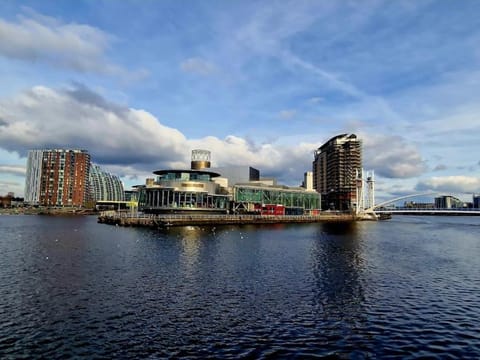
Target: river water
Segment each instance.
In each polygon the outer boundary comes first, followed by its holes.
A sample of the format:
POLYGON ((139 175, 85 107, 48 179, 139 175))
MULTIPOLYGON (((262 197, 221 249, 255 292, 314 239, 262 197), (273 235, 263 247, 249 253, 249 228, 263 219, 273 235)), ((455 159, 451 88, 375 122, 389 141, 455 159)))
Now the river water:
POLYGON ((93 217, 0 216, 0 357, 5 358, 307 358, 315 357, 342 358, 417 358, 422 356, 442 358, 480 358, 480 217, 395 216, 389 221, 346 224, 313 224, 203 228, 189 227, 160 230, 116 227, 97 223, 93 217))

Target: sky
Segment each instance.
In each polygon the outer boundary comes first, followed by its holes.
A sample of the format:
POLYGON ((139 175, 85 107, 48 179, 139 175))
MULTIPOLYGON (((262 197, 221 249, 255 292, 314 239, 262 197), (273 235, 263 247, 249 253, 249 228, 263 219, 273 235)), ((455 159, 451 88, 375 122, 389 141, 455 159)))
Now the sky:
POLYGON ((314 150, 332 137, 344 133, 355 133, 363 142, 363 168, 375 171, 377 199, 386 199, 409 194, 435 192, 453 194, 471 201, 471 193, 480 193, 480 0, 355 1, 315 0, 310 1, 132 0, 22 1, 2 0, 0 6, 0 196, 10 192, 23 197, 27 154, 30 149, 64 148, 88 149, 93 161, 106 170, 120 176, 126 187, 143 183, 156 169, 189 168, 192 149, 211 150, 212 166, 247 165, 257 168, 263 177, 276 177, 281 184, 299 186, 305 171, 311 171, 314 150))

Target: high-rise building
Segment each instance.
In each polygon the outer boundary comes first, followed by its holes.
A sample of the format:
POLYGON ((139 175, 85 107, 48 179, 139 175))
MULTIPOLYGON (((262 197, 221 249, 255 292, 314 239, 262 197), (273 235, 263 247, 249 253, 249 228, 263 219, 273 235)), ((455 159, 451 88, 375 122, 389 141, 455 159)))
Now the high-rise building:
POLYGON ((309 171, 308 171, 304 173, 304 179, 302 185, 302 187, 306 189, 307 190, 314 190, 313 185, 313 172, 309 171))
POLYGON ((435 197, 434 202, 435 200, 435 208, 440 209, 444 209, 461 208, 465 207, 465 203, 461 200, 453 196, 449 195, 442 195, 444 196, 435 197))
POLYGON ((54 149, 47 150, 31 150, 28 155, 27 166, 25 190, 25 202, 31 205, 52 206, 83 206, 88 199, 89 191, 89 179, 90 156, 86 150, 54 149))
POLYGON ((480 208, 480 195, 475 195, 474 193, 473 198, 473 207, 476 208, 480 208))
POLYGON ((361 142, 355 134, 341 134, 330 139, 314 152, 313 171, 313 186, 315 190, 321 194, 322 204, 322 209, 347 210, 354 210, 357 201, 356 196, 356 183, 358 175, 362 167, 361 142))
POLYGON ((124 201, 125 196, 124 193, 123 185, 119 177, 115 175, 102 170, 99 165, 92 164, 90 170, 89 176, 91 196, 93 201, 124 201))
POLYGON ((42 164, 43 154, 44 150, 31 150, 28 155, 26 171, 25 190, 25 203, 32 205, 39 205, 40 197, 41 174, 42 168, 42 164))

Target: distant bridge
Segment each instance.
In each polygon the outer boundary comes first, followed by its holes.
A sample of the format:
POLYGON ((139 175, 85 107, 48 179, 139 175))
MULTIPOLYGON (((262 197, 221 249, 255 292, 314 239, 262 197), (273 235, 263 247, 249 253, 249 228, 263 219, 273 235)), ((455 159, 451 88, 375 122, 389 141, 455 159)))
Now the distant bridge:
POLYGON ((359 210, 359 216, 369 219, 378 219, 377 214, 406 214, 411 215, 415 214, 444 215, 480 215, 480 209, 474 208, 470 209, 470 208, 415 208, 404 207, 400 208, 385 208, 386 205, 392 204, 400 200, 422 196, 427 196, 436 195, 439 193, 421 193, 419 194, 415 194, 403 196, 388 200, 375 205, 363 210, 359 210))
POLYGON ((444 215, 480 215, 480 209, 460 208, 445 208, 447 209, 437 208, 428 209, 426 208, 411 208, 401 207, 403 208, 385 209, 380 209, 374 210, 375 214, 397 214, 401 215, 402 214, 407 215, 422 214, 437 215, 435 214, 444 215))

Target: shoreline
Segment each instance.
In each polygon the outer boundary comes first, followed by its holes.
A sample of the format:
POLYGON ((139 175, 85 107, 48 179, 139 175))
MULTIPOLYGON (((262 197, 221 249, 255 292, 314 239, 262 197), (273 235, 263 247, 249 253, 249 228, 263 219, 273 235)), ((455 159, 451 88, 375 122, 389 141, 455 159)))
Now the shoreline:
POLYGON ((225 225, 267 224, 292 223, 338 222, 349 222, 357 220, 352 214, 345 214, 331 213, 311 216, 309 215, 284 215, 280 216, 264 215, 181 215, 147 215, 111 214, 103 214, 98 217, 98 223, 126 227, 140 227, 165 228, 178 226, 225 225))

